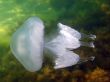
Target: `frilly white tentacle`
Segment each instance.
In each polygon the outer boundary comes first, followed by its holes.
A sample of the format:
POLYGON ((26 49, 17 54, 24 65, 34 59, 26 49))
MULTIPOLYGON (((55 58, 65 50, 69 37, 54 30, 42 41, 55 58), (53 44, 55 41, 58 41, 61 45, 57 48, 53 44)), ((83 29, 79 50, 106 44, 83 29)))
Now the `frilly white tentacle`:
MULTIPOLYGON (((46 43, 46 48, 48 48, 52 53, 53 51, 53 54, 57 56, 55 60, 55 65, 54 67, 55 69, 62 68, 74 65, 78 63, 80 59, 80 57, 72 51, 67 50, 70 49, 75 49, 81 46, 86 46, 95 48, 94 47, 94 46, 93 42, 89 43, 85 42, 81 42, 80 40, 82 35, 81 34, 81 33, 70 27, 62 24, 60 23, 58 23, 59 30, 59 34, 52 40, 50 42, 46 43)), ((89 35, 84 34, 85 37, 89 35)), ((91 37, 93 37, 92 35, 91 37)))

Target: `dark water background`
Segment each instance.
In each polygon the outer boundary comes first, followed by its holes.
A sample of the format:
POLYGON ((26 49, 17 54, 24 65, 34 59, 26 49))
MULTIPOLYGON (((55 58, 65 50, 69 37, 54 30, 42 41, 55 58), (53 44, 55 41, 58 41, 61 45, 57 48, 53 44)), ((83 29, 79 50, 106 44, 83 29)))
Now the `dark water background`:
POLYGON ((0 0, 0 82, 110 82, 110 0, 0 0), (56 26, 58 22, 61 22, 68 25, 73 27, 81 32, 83 32, 89 34, 91 33, 96 35, 98 37, 95 41, 95 45, 96 47, 94 49, 85 47, 80 48, 74 51, 82 57, 87 57, 92 55, 96 57, 94 61, 89 61, 78 65, 63 69, 55 70, 50 67, 52 66, 47 65, 40 70, 40 71, 33 73, 26 71, 22 65, 17 61, 10 50, 9 44, 12 35, 27 18, 31 17, 32 16, 37 16, 41 18, 44 22, 46 27, 46 33, 48 34, 52 32, 56 29, 57 29, 57 26, 56 26))

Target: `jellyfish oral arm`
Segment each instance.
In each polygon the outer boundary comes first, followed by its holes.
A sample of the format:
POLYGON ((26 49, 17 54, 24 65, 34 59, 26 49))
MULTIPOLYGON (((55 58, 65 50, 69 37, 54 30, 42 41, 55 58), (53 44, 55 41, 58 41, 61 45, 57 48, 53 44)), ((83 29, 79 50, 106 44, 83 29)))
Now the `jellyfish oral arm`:
POLYGON ((61 23, 59 23, 56 25, 60 28, 59 29, 67 32, 70 33, 70 34, 78 39, 82 38, 81 37, 81 33, 74 29, 69 26, 65 25, 61 23))
POLYGON ((66 51, 62 56, 58 56, 55 61, 55 65, 54 68, 57 69, 71 66, 77 64, 77 63, 80 59, 80 57, 76 54, 71 51, 66 51))
POLYGON ((48 42, 46 46, 47 46, 48 49, 52 52, 53 52, 54 55, 56 55, 55 64, 54 68, 57 69, 66 67, 74 65, 78 63, 80 59, 80 57, 72 51, 71 50, 79 48, 81 46, 85 46, 94 48, 94 46, 93 42, 83 42, 79 40, 82 38, 95 38, 95 36, 93 35, 90 36, 90 35, 83 34, 68 26, 64 25, 60 23, 58 24, 59 30, 59 34, 52 40, 48 42))

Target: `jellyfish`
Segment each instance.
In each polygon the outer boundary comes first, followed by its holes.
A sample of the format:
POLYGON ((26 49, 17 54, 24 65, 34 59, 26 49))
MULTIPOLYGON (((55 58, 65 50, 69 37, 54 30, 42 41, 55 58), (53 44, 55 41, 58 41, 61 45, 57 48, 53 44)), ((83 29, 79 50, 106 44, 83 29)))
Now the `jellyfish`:
MULTIPOLYGON (((53 37, 53 39, 50 39, 47 43, 44 39, 45 37, 44 33, 45 31, 45 27, 43 22, 40 18, 36 17, 30 17, 30 18, 26 20, 22 26, 12 35, 12 38, 10 43, 10 47, 13 54, 19 62, 23 65, 25 69, 31 72, 33 72, 37 71, 41 69, 44 61, 44 57, 45 51, 46 51, 52 54, 50 55, 52 56, 48 55, 52 59, 54 63, 54 68, 56 69, 68 67, 77 64, 80 60, 80 59, 79 55, 70 50, 71 49, 73 50, 79 48, 81 46, 86 46, 94 48, 94 46, 93 42, 87 43, 89 42, 84 42, 80 41, 82 37, 83 38, 89 38, 93 40, 97 37, 96 36, 91 34, 89 35, 87 35, 83 33, 81 33, 74 29, 68 26, 61 23, 58 23, 58 32, 57 36, 53 37)), ((46 38, 48 38, 47 36, 46 38)))

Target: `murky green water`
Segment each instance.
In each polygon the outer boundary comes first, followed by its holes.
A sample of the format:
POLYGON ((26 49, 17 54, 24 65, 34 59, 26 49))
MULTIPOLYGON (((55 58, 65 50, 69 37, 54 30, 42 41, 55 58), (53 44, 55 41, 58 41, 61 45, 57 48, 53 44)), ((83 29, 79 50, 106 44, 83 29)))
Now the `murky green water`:
MULTIPOLYGON (((108 77, 108 75, 104 75, 106 73, 108 74, 110 70, 110 19, 110 1, 108 0, 0 0, 0 82, 51 82, 55 81, 56 82, 58 81, 63 82, 91 82, 107 82, 104 80, 96 79, 98 78, 102 78, 104 79, 108 77), (31 17, 32 16, 37 16, 41 18, 43 20, 46 27, 46 32, 47 34, 54 31, 58 27, 56 26, 58 22, 61 22, 70 26, 75 26, 74 28, 82 32, 87 33, 91 33, 96 34, 97 38, 95 42, 95 44, 96 48, 94 49, 84 47, 78 48, 80 49, 75 50, 78 54, 88 56, 92 55, 96 56, 96 59, 92 62, 88 62, 78 66, 66 69, 55 70, 47 66, 35 73, 31 73, 25 70, 19 62, 13 56, 9 46, 10 40, 12 35, 27 18, 31 17), (97 73, 97 69, 102 69, 101 73, 99 73, 103 75, 107 77, 100 77, 100 76, 95 79, 85 78, 86 74, 87 76, 89 72, 94 72, 94 69, 97 76, 98 74, 97 73), (77 76, 77 70, 79 74, 83 74, 81 75, 83 76, 79 75, 80 77, 77 76), (103 74, 103 70, 105 73, 103 74)), ((109 80, 110 78, 108 78, 108 82, 109 80)))

